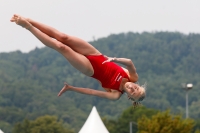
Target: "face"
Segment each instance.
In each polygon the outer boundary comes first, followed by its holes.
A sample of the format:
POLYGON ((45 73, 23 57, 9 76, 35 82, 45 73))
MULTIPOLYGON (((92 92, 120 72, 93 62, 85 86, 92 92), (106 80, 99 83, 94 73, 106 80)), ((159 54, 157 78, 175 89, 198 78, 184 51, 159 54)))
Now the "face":
POLYGON ((131 82, 127 82, 125 85, 125 89, 124 87, 125 92, 129 95, 128 96, 136 100, 140 98, 140 97, 144 92, 143 88, 142 88, 137 84, 131 82))

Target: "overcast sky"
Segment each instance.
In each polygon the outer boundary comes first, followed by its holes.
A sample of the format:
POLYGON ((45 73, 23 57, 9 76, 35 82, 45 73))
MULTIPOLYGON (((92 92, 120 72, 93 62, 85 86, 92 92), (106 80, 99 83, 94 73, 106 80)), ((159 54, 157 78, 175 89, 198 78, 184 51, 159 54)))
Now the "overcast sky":
POLYGON ((31 33, 9 21, 13 14, 16 13, 33 19, 49 25, 65 33, 79 37, 87 41, 92 41, 94 36, 97 39, 102 37, 106 37, 111 34, 125 33, 130 31, 133 32, 141 32, 145 31, 149 32, 160 31, 178 31, 186 34, 191 33, 200 33, 200 0, 31 0, 0 0, 0 52, 9 52, 17 50, 24 52, 28 52, 36 47, 42 48, 44 45, 37 40, 31 33))

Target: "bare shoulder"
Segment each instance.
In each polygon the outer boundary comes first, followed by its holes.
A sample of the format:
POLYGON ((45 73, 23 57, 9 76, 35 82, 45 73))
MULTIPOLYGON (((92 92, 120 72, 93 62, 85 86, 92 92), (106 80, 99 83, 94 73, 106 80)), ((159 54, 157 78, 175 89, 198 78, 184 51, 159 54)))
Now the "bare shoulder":
POLYGON ((129 78, 131 81, 132 82, 137 82, 139 77, 138 76, 138 75, 136 71, 134 72, 129 72, 126 68, 122 67, 122 69, 126 72, 129 77, 129 78))

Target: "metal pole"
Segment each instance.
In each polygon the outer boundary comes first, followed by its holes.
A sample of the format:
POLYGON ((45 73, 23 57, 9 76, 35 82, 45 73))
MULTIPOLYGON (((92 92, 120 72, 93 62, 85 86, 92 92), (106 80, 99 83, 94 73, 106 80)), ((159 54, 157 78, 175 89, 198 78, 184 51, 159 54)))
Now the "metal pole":
POLYGON ((186 118, 190 117, 189 116, 188 107, 188 90, 186 90, 186 118))
POLYGON ((132 133, 132 122, 130 122, 130 133, 132 133))
POLYGON ((182 83, 182 86, 183 88, 186 92, 186 118, 189 118, 189 114, 188 103, 188 97, 189 89, 190 91, 193 87, 193 84, 189 83, 190 84, 182 83))

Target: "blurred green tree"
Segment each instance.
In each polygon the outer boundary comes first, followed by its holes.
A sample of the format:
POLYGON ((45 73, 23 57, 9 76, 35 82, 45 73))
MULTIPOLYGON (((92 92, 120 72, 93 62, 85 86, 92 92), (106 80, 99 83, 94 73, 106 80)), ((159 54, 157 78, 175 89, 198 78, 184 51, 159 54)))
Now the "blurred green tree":
POLYGON ((73 131, 68 129, 64 128, 62 121, 58 121, 58 118, 54 116, 49 116, 48 115, 40 117, 33 121, 30 121, 26 119, 21 123, 17 123, 14 128, 13 131, 13 133, 74 133, 73 131))
POLYGON ((169 111, 170 110, 168 110, 164 112, 160 112, 150 118, 144 116, 140 119, 138 121, 138 133, 190 133, 192 130, 194 126, 194 120, 190 119, 183 119, 181 115, 171 115, 169 111))
POLYGON ((132 106, 130 107, 124 111, 120 117, 116 121, 112 120, 107 120, 104 118, 103 120, 107 128, 110 132, 111 133, 125 133, 129 132, 129 128, 130 122, 134 123, 132 125, 132 130, 133 132, 137 132, 137 125, 136 123, 138 119, 144 115, 145 116, 148 118, 152 116, 153 115, 155 115, 158 111, 156 110, 144 107, 139 107, 134 109, 132 106))

